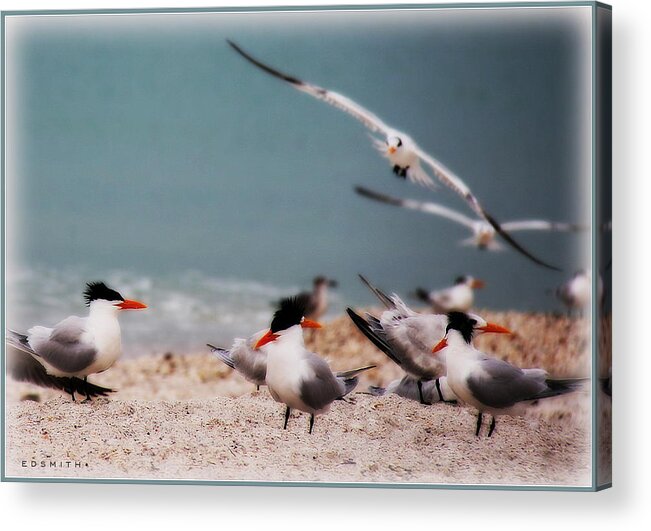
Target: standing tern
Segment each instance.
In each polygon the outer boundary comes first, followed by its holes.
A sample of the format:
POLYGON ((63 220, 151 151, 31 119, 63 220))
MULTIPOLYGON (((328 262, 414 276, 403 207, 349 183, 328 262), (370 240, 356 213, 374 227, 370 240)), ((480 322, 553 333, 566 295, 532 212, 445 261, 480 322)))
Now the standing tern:
POLYGON ((433 380, 422 382, 419 390, 419 381, 410 375, 406 375, 401 379, 397 379, 389 383, 386 388, 375 386, 369 386, 368 393, 374 396, 384 396, 388 394, 395 394, 404 398, 416 401, 421 401, 421 392, 425 403, 432 404, 437 402, 456 403, 456 396, 448 385, 446 375, 433 380))
POLYGON ((260 386, 266 384, 267 359, 266 351, 255 349, 256 343, 267 333, 268 329, 263 329, 246 339, 242 338, 236 338, 230 350, 224 349, 210 344, 206 344, 216 356, 229 367, 239 373, 248 381, 254 384, 259 391, 260 386))
MULTIPOLYGON (((438 379, 446 374, 446 363, 445 356, 431 356, 431 345, 444 336, 448 321, 448 316, 444 314, 419 314, 412 310, 394 293, 390 298, 360 274, 361 279, 388 309, 381 314, 379 319, 367 313, 365 318, 355 313, 351 308, 347 308, 347 313, 355 325, 370 341, 408 374, 416 379, 421 403, 427 404, 422 387, 425 382, 438 379)), ((492 323, 488 323, 476 315, 476 330, 480 333, 505 333, 509 331, 492 323)))
MULTIPOLYGON (((503 245, 496 241, 496 230, 490 223, 483 219, 472 218, 457 211, 433 202, 425 202, 409 199, 403 199, 380 193, 361 186, 355 186, 355 192, 362 196, 379 202, 443 217, 466 227, 472 232, 472 236, 461 241, 460 244, 474 246, 482 250, 490 250, 497 251, 503 249, 503 245)), ((582 225, 537 219, 517 220, 500 223, 501 228, 509 233, 517 231, 542 231, 569 232, 585 230, 582 225)))
POLYGON ((320 328, 321 324, 304 318, 306 310, 305 301, 293 297, 281 300, 279 309, 275 312, 269 331, 257 341, 255 348, 264 347, 267 353, 266 383, 273 399, 286 405, 284 424, 286 430, 291 409, 296 409, 310 414, 309 433, 312 433, 315 416, 327 412, 332 402, 341 399, 355 388, 358 382, 357 374, 375 367, 371 365, 334 374, 326 361, 316 354, 307 350, 304 343, 303 328, 320 328))
POLYGON ((336 280, 320 275, 313 279, 313 288, 311 292, 303 292, 297 295, 297 297, 304 300, 306 305, 306 312, 305 317, 310 320, 319 320, 327 311, 329 302, 328 299, 328 288, 335 288, 339 285, 336 280))
POLYGON ((432 348, 433 354, 445 350, 447 365, 447 382, 454 394, 464 403, 479 410, 475 435, 479 436, 484 413, 491 413, 492 419, 488 435, 492 435, 496 425, 496 416, 501 415, 518 415, 527 402, 560 395, 577 390, 583 383, 585 379, 551 379, 545 370, 537 368, 531 369, 521 369, 505 361, 491 357, 473 347, 472 340, 476 330, 477 322, 475 316, 459 312, 450 312, 445 337, 432 348))
MULTIPOLYGON (((591 271, 585 270, 580 270, 574 274, 574 276, 556 289, 556 295, 559 299, 567 308, 568 312, 572 312, 572 310, 577 310, 581 313, 590 305, 592 298, 592 275, 591 271)), ((603 282, 600 275, 598 279, 597 294, 599 302, 603 304, 603 282)))
POLYGON ((418 298, 423 301, 430 304, 436 313, 447 313, 453 311, 467 312, 474 305, 474 289, 482 289, 485 285, 484 281, 480 280, 468 275, 457 277, 453 286, 445 289, 433 291, 428 291, 422 288, 417 288, 415 293, 418 298))
POLYGON ((467 185, 455 174, 440 162, 424 151, 406 134, 387 125, 380 118, 346 96, 306 82, 300 79, 282 72, 263 63, 246 52, 234 42, 227 40, 228 44, 240 55, 250 63, 271 75, 290 84, 295 88, 329 104, 351 115, 373 133, 384 135, 383 141, 371 136, 375 146, 389 161, 395 174, 430 189, 435 189, 436 185, 433 179, 421 166, 421 162, 431 169, 436 178, 462 198, 479 217, 486 220, 507 242, 521 253, 541 266, 556 270, 557 268, 537 258, 515 241, 483 207, 467 185))
POLYGON ((125 299, 116 291, 109 288, 102 282, 92 282, 87 284, 84 296, 90 314, 86 317, 69 316, 51 328, 35 325, 24 334, 9 329, 6 340, 10 348, 8 362, 9 372, 14 378, 42 386, 60 389, 70 394, 74 402, 76 393, 84 394, 87 400, 94 396, 105 395, 113 390, 87 383, 87 377, 92 374, 103 372, 112 366, 122 353, 120 326, 118 320, 118 313, 122 310, 145 309, 146 305, 138 301, 125 299))

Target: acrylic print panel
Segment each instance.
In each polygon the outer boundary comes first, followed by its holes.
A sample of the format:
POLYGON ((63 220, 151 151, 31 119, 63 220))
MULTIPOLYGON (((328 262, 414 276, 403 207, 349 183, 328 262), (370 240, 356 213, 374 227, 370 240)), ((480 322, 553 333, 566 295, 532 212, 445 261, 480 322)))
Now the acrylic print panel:
POLYGON ((9 478, 303 482, 461 486, 468 485, 592 487, 592 410, 591 377, 592 6, 535 8, 325 10, 260 12, 141 12, 6 16, 6 328, 5 475, 9 478), (392 297, 379 299, 358 277, 359 273, 392 297), (280 304, 282 298, 302 292, 308 296, 280 304), (479 361, 471 344, 491 358, 479 361), (478 406, 485 412, 476 436, 478 406))

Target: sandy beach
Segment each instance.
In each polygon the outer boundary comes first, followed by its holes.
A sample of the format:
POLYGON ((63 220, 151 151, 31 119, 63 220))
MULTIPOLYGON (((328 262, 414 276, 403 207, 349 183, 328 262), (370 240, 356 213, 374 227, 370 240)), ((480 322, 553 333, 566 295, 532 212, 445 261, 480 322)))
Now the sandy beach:
MULTIPOLYGON (((7 475, 23 477, 79 477, 283 481, 519 484, 536 485, 586 485, 590 483, 590 397, 587 391, 543 401, 531 407, 523 418, 501 417, 491 439, 474 437, 475 413, 471 409, 449 404, 424 405, 395 396, 375 397, 362 393, 369 384, 382 385, 402 376, 401 371, 362 336, 345 317, 339 317, 322 330, 308 333, 309 346, 324 356, 337 371, 371 363, 379 366, 365 374, 350 402, 336 402, 328 414, 318 417, 313 435, 307 434, 308 416, 295 411, 285 432, 282 428, 283 406, 275 402, 264 387, 259 391, 205 351, 191 354, 169 353, 120 361, 106 373, 90 378, 94 382, 117 390, 109 398, 76 404, 62 394, 7 379, 7 475)), ((588 339, 584 321, 551 315, 481 311, 484 316, 517 332, 510 337, 498 335, 478 337, 477 346, 523 367, 545 367, 553 376, 576 377, 589 375, 588 339)), ((604 453, 610 452, 610 439, 602 442, 604 453)))

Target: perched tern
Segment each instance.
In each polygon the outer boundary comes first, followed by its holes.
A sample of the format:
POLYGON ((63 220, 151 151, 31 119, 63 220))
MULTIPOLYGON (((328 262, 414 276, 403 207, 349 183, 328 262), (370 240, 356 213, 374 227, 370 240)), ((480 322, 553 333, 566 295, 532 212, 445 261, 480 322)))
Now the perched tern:
POLYGON ((496 416, 501 415, 518 415, 527 402, 560 395, 577 390, 583 383, 585 379, 550 379, 544 369, 521 369, 505 361, 491 357, 473 347, 472 340, 476 331, 477 323, 475 316, 459 312, 451 312, 448 316, 449 320, 445 337, 432 348, 433 353, 445 352, 447 364, 447 383, 460 401, 478 410, 476 436, 479 436, 484 413, 491 413, 492 419, 488 435, 492 435, 496 425, 496 416))
MULTIPOLYGON (((445 330, 449 323, 447 314, 420 314, 410 309, 395 293, 390 297, 374 286, 360 274, 362 280, 388 309, 381 314, 379 319, 367 313, 365 319, 349 308, 346 312, 359 330, 379 349, 383 352, 407 373, 416 379, 421 403, 426 404, 423 389, 423 383, 446 375, 446 363, 445 356, 432 356, 431 345, 445 335, 445 330)), ((488 323, 478 316, 475 316, 476 328, 479 333, 504 333, 509 331, 492 323, 488 323)))
MULTIPOLYGON (((573 310, 583 311, 590 305, 592 298, 592 275, 590 271, 584 270, 580 270, 570 279, 556 289, 556 295, 567 308, 569 313, 573 310)), ((603 300, 603 282, 600 275, 598 282, 598 297, 600 304, 603 300)))
MULTIPOLYGON (((379 202, 443 217, 466 227, 472 232, 472 236, 459 242, 462 245, 474 246, 482 250, 491 250, 495 251, 502 250, 503 246, 495 239, 497 233, 495 229, 490 223, 483 219, 472 218, 457 211, 433 202, 425 202, 409 199, 403 199, 380 193, 361 186, 356 186, 355 191, 362 196, 379 202)), ((518 220, 499 223, 501 228, 509 233, 519 231, 540 231, 569 232, 585 230, 582 225, 536 219, 518 220)), ((520 251, 519 247, 515 247, 516 251, 520 251)))
POLYGON ((267 333, 268 329, 263 329, 246 339, 242 338, 236 338, 230 350, 224 349, 210 344, 206 344, 216 356, 229 367, 239 373, 248 381, 256 385, 257 389, 266 384, 267 359, 267 355, 265 351, 253 348, 261 337, 267 333))
POLYGON ((395 174, 430 189, 436 189, 435 181, 423 168, 421 163, 427 166, 439 181, 451 189, 464 200, 479 217, 486 220, 509 244, 533 261, 545 267, 557 270, 557 268, 537 258, 515 241, 483 207, 467 185, 456 175, 440 162, 424 151, 406 134, 387 125, 380 118, 346 96, 306 82, 293 76, 284 73, 263 63, 246 52, 234 42, 227 40, 228 44, 240 55, 250 63, 271 75, 290 84, 295 88, 329 104, 347 113, 359 121, 373 133, 383 135, 383 139, 372 137, 374 145, 389 161, 395 174))
POLYGON ((52 327, 34 326, 25 334, 9 330, 7 334, 7 341, 10 355, 8 359, 9 372, 14 378, 47 387, 51 387, 63 390, 71 395, 74 402, 76 393, 85 395, 87 400, 94 396, 105 395, 113 390, 87 383, 87 377, 92 374, 103 372, 112 366, 122 353, 120 326, 118 322, 118 314, 121 310, 144 309, 146 305, 138 301, 125 299, 116 291, 109 288, 102 282, 92 282, 87 284, 84 296, 90 314, 86 317, 70 316, 52 327))
POLYGON ((306 306, 304 300, 293 297, 281 300, 279 309, 275 312, 269 331, 257 341, 255 348, 265 348, 267 355, 266 383, 273 399, 286 405, 284 427, 286 429, 291 410, 296 409, 310 414, 309 433, 312 433, 315 416, 327 412, 332 402, 342 398, 353 390, 358 382, 358 374, 375 366, 369 366, 338 373, 333 373, 326 361, 316 354, 307 350, 304 343, 303 328, 321 328, 320 324, 305 318, 306 306))
POLYGON ((468 275, 458 277, 455 281, 454 285, 448 288, 429 292, 422 288, 417 288, 416 295, 419 299, 431 305, 435 312, 440 313, 447 313, 453 311, 467 312, 474 305, 474 290, 483 288, 486 284, 481 280, 468 275))
POLYGON ((456 397, 447 382, 447 377, 443 376, 434 380, 422 382, 419 390, 418 380, 409 375, 405 375, 402 379, 393 380, 386 388, 375 386, 369 386, 368 393, 374 396, 384 396, 388 394, 394 394, 415 401, 421 401, 421 392, 425 403, 432 404, 437 402, 456 403, 456 397))

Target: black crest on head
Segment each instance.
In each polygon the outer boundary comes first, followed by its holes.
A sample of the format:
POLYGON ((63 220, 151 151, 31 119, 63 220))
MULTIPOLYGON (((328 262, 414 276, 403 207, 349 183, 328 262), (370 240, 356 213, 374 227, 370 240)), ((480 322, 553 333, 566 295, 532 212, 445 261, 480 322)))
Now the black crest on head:
POLYGON ((454 282, 455 285, 464 284, 467 280, 467 276, 460 276, 456 278, 454 282))
POLYGON ((111 301, 120 301, 125 299, 118 292, 107 287, 105 283, 101 282, 89 282, 84 293, 84 298, 86 302, 86 305, 90 305, 91 302, 95 300, 100 299, 111 301))
POLYGON ((288 329, 289 328, 300 323, 305 315, 307 303, 306 298, 302 297, 290 297, 281 300, 280 303, 279 308, 275 313, 270 328, 272 333, 288 329))
POLYGON ((467 343, 470 343, 474 334, 474 328, 477 323, 475 319, 462 312, 451 312, 447 314, 448 320, 448 324, 446 329, 446 333, 451 329, 459 331, 467 343))

